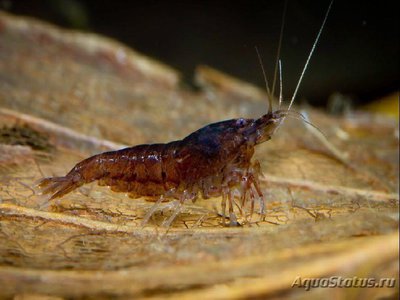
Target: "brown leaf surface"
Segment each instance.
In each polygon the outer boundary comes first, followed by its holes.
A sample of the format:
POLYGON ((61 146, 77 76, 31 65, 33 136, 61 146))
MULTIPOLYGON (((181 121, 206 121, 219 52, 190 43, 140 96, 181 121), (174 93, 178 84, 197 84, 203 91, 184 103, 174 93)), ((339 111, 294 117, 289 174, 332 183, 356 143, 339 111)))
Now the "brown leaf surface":
POLYGON ((265 222, 254 216, 252 224, 237 228, 222 227, 218 216, 219 198, 188 204, 168 232, 158 226, 171 212, 167 202, 146 227, 139 226, 143 217, 153 204, 142 199, 134 200, 103 187, 90 185, 49 204, 31 189, 42 176, 63 175, 78 161, 94 153, 141 143, 164 142, 180 138, 208 123, 234 117, 257 117, 267 106, 264 91, 207 67, 199 67, 195 76, 202 90, 195 92, 180 87, 177 72, 104 37, 61 30, 40 22, 0 13, 0 240, 0 295, 6 297, 97 297, 213 298, 282 297, 356 298, 393 296, 397 289, 320 289, 309 292, 291 286, 296 277, 398 277, 398 123, 392 120, 360 113, 338 118, 307 108, 308 117, 328 136, 329 145, 297 120, 287 120, 271 141, 258 147, 256 157, 261 163, 264 175, 262 188, 267 196, 268 213, 265 222))

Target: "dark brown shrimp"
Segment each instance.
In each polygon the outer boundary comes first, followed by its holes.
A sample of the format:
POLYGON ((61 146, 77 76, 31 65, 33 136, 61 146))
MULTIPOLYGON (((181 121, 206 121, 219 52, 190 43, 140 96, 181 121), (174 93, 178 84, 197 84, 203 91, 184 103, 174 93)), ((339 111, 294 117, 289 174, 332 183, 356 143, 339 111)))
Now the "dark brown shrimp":
MULTIPOLYGON (((255 146, 271 139, 274 132, 286 116, 291 116, 294 112, 287 110, 272 111, 272 98, 267 85, 269 104, 269 111, 257 119, 233 119, 210 124, 194 132, 182 140, 175 141, 165 144, 146 144, 95 155, 80 162, 66 175, 62 177, 43 178, 38 184, 43 194, 50 194, 52 199, 62 196, 83 185, 97 180, 99 184, 111 187, 112 191, 129 193, 130 197, 151 197, 158 198, 159 202, 165 197, 179 200, 174 213, 164 225, 169 226, 180 210, 183 203, 188 200, 194 201, 200 197, 204 199, 222 196, 222 217, 225 224, 226 206, 228 202, 230 224, 234 226, 237 222, 234 212, 235 193, 239 193, 239 204, 242 209, 250 199, 252 215, 256 199, 260 201, 260 214, 265 216, 265 200, 259 185, 260 166, 257 161, 252 161, 255 146)), ((289 106, 290 108, 296 95, 299 85, 324 25, 331 6, 331 2, 320 30, 308 58, 289 106)), ((153 208, 144 220, 145 224, 151 215, 153 208)))
MULTIPOLYGON (((258 119, 232 119, 208 125, 198 130, 181 140, 165 144, 140 145, 116 151, 102 153, 88 158, 79 163, 65 176, 61 177, 45 178, 39 184, 43 194, 51 194, 51 199, 60 197, 85 184, 97 180, 100 185, 110 186, 113 191, 129 193, 133 197, 145 196, 150 197, 158 197, 165 195, 177 199, 182 203, 187 200, 195 200, 200 196, 204 198, 223 196, 223 208, 228 200, 230 221, 233 225, 236 221, 233 211, 233 189, 239 189, 242 195, 241 204, 244 205, 247 200, 246 194, 250 193, 253 202, 256 198, 251 188, 254 188, 259 198, 263 197, 258 181, 259 169, 257 162, 251 162, 255 146, 270 139, 279 122, 286 113, 282 112, 271 112, 258 119)), ((261 214, 265 213, 263 204, 261 214)))

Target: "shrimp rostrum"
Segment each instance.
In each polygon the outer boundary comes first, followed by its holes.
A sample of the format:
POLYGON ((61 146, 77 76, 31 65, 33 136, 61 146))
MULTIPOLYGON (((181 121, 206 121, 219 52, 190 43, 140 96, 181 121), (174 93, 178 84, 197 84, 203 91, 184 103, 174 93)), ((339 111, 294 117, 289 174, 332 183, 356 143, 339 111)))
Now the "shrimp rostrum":
MULTIPOLYGON (((178 214, 184 202, 189 201, 194 201, 199 198, 222 197, 222 219, 225 224, 227 206, 231 225, 237 224, 236 216, 233 209, 236 204, 241 210, 250 203, 250 217, 258 200, 260 216, 265 216, 265 200, 259 183, 260 169, 260 164, 252 159, 256 146, 271 139, 275 131, 282 122, 286 116, 298 116, 288 109, 273 111, 271 96, 267 85, 269 108, 267 113, 256 119, 247 119, 241 118, 222 121, 208 125, 192 133, 183 139, 164 144, 145 144, 95 155, 80 162, 65 176, 45 178, 40 181, 38 185, 41 190, 42 194, 49 194, 51 199, 60 197, 87 183, 98 181, 99 185, 108 186, 114 191, 128 193, 132 198, 145 197, 150 197, 158 199, 157 203, 167 199, 175 199, 177 204, 174 212, 164 225, 169 226, 178 214)), ((316 44, 327 17, 327 13, 314 44, 316 44)), ((311 51, 303 71, 305 70, 313 51, 311 51)), ((144 218, 144 224, 148 221, 151 213, 144 218)), ((294 93, 289 109, 295 97, 294 93)))

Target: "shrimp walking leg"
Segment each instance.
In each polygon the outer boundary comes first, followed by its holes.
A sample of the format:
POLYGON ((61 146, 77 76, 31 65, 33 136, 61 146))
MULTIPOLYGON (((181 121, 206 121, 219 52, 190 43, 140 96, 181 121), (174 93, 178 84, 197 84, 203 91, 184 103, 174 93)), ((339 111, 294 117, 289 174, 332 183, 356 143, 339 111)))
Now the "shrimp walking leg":
POLYGON ((168 228, 169 228, 172 223, 176 217, 177 217, 181 210, 183 205, 186 200, 190 200, 194 198, 196 196, 192 194, 191 194, 186 190, 180 195, 179 200, 175 201, 174 204, 175 208, 173 213, 167 220, 163 222, 162 226, 168 228))
POLYGON ((260 188, 257 180, 254 180, 252 183, 254 187, 257 192, 260 202, 260 212, 261 218, 264 218, 266 214, 266 211, 265 198, 260 188))
POLYGON ((141 226, 144 227, 148 222, 151 217, 157 209, 161 203, 164 199, 164 197, 165 196, 161 195, 154 205, 151 208, 146 214, 143 219, 141 223, 141 226))
MULTIPOLYGON (((256 160, 252 165, 248 174, 248 182, 250 186, 253 186, 258 196, 260 204, 260 208, 259 212, 261 216, 261 219, 265 218, 266 211, 265 198, 261 189, 259 185, 259 176, 262 175, 261 167, 260 162, 256 160)), ((254 208, 255 195, 254 197, 254 193, 251 198, 252 198, 252 203, 254 208)))
POLYGON ((236 226, 238 223, 236 217, 236 215, 234 213, 234 199, 233 194, 229 189, 228 195, 229 213, 230 222, 230 226, 236 226))
MULTIPOLYGON (((254 188, 257 193, 260 203, 260 212, 261 218, 265 217, 266 212, 265 209, 265 199, 258 182, 257 178, 253 175, 252 174, 249 178, 249 181, 252 186, 254 186, 254 188)), ((255 195, 254 197, 254 193, 251 198, 252 198, 252 207, 254 207, 255 195)), ((253 210, 252 211, 253 213, 253 210)))
POLYGON ((254 212, 255 197, 254 192, 251 188, 251 185, 250 187, 250 197, 251 201, 250 208, 250 213, 248 222, 250 223, 254 212))
POLYGON ((225 226, 226 210, 227 193, 225 192, 223 192, 222 195, 221 205, 222 213, 222 225, 225 226))

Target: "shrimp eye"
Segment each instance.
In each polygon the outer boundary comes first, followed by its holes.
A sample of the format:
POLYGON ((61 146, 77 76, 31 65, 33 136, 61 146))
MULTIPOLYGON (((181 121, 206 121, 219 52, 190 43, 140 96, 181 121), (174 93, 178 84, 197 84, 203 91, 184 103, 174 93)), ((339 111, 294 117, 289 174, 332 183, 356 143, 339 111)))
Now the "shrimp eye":
POLYGON ((236 120, 236 125, 240 127, 241 127, 245 125, 246 125, 247 121, 245 119, 241 118, 236 120))

